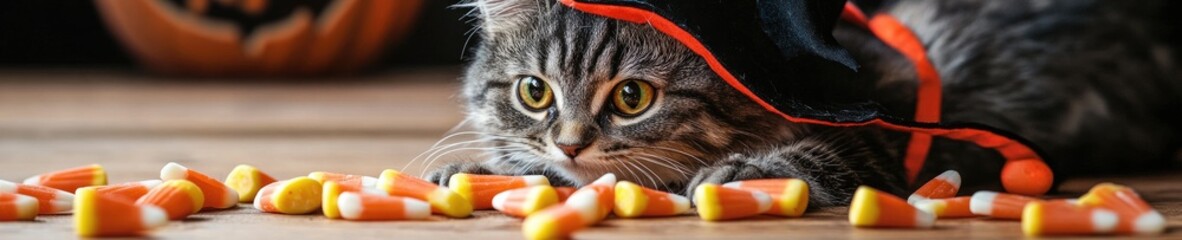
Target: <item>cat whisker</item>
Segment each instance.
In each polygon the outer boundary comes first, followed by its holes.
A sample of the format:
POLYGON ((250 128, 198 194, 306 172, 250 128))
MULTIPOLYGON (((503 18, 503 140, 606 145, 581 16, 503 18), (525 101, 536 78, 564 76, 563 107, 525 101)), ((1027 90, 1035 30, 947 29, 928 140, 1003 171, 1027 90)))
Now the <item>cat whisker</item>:
POLYGON ((672 148, 659 146, 655 146, 651 147, 639 147, 642 148, 658 150, 666 151, 683 155, 688 157, 695 161, 703 166, 707 166, 709 165, 706 161, 699 157, 684 151, 672 148))
POLYGON ((418 159, 424 155, 435 150, 444 142, 451 138, 459 136, 477 135, 481 135, 482 133, 475 131, 466 131, 462 132, 458 132, 447 135, 441 139, 436 142, 426 150, 412 158, 411 162, 408 163, 407 166, 411 165, 414 161, 418 159))
POLYGON ((636 172, 632 170, 632 166, 630 165, 625 161, 621 161, 617 158, 613 157, 614 161, 619 163, 620 166, 629 173, 629 179, 630 179, 634 181, 638 181, 639 178, 640 180, 640 175, 636 173, 636 172))
POLYGON ((643 182, 642 176, 647 177, 650 182, 655 183, 655 181, 649 174, 645 174, 644 169, 641 169, 640 167, 629 161, 621 161, 619 156, 612 156, 613 161, 621 164, 618 164, 622 166, 629 172, 632 180, 638 182, 643 182), (636 171, 631 170, 636 167, 636 171), (640 174, 636 173, 640 170, 640 174))
POLYGON ((429 169, 436 161, 449 154, 459 151, 472 150, 491 151, 496 150, 500 150, 519 149, 519 147, 512 146, 508 147, 468 147, 458 148, 452 149, 435 156, 435 157, 423 162, 427 165, 422 169, 429 169))
MULTIPOLYGON (((453 147, 465 147, 473 143, 492 142, 497 141, 508 142, 512 143, 512 141, 506 141, 509 139, 516 139, 521 137, 500 136, 481 133, 476 134, 482 135, 480 139, 459 142, 446 145, 442 147, 434 147, 423 153, 424 154, 430 152, 430 155, 427 156, 427 159, 431 159, 432 157, 440 152, 453 147)), ((416 156, 412 161, 405 166, 408 167, 416 161, 417 161, 422 154, 420 156, 416 156)))
POLYGON ((423 154, 428 154, 425 159, 429 159, 439 152, 444 151, 451 148, 460 147, 466 147, 471 144, 484 142, 486 141, 479 139, 474 140, 462 141, 460 142, 447 144, 447 145, 437 147, 433 147, 427 150, 415 157, 405 165, 403 166, 402 170, 404 170, 412 165, 416 162, 421 158, 423 154))
POLYGON ((665 158, 658 156, 650 154, 637 152, 636 154, 643 155, 638 157, 638 159, 653 163, 675 171, 681 174, 686 175, 692 174, 691 173, 688 168, 676 161, 672 159, 665 158), (671 164, 677 164, 675 165, 669 165, 671 164))

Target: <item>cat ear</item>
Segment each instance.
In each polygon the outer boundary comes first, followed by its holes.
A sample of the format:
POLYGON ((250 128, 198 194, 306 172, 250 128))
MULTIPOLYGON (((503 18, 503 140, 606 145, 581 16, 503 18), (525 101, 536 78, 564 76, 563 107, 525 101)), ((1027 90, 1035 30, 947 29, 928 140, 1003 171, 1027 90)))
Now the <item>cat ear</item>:
POLYGON ((483 29, 486 33, 491 33, 502 32, 512 27, 519 26, 529 19, 540 13, 542 1, 550 1, 548 0, 472 0, 467 2, 456 5, 462 7, 471 7, 470 16, 473 16, 479 20, 479 27, 483 29))

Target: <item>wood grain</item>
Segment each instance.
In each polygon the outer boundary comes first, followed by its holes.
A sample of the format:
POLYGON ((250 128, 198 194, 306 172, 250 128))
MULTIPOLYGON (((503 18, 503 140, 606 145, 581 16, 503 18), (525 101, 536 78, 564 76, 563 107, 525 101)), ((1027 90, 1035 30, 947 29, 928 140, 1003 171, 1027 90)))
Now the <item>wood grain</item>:
MULTIPOLYGON (((407 163, 432 145, 462 118, 455 96, 457 70, 451 69, 434 70, 381 74, 360 79, 343 79, 317 83, 243 83, 237 80, 205 81, 164 79, 113 72, 0 72, 0 179, 17 180, 40 172, 91 163, 101 163, 108 169, 112 183, 156 178, 160 167, 172 160, 221 178, 236 164, 252 164, 282 179, 297 176, 316 170, 375 175, 384 168, 402 169, 418 174, 427 165, 407 163)), ((183 222, 174 222, 150 234, 153 238, 172 239, 253 238, 266 239, 381 239, 520 239, 520 221, 491 211, 480 211, 469 219, 449 219, 436 216, 428 221, 378 222, 331 221, 316 215, 290 216, 260 213, 246 204, 231 210, 200 213, 183 222)), ((855 238, 878 239, 1021 238, 1019 223, 978 219, 940 220, 933 230, 855 229, 846 222, 845 207, 812 211, 802 218, 790 219, 766 217, 730 222, 703 222, 693 215, 653 219, 612 219, 574 236, 579 239, 842 239, 855 238)), ((1170 230, 1163 238, 1182 238, 1182 170, 1134 176, 1100 177, 1071 180, 1063 185, 1063 196, 1075 196, 1102 181, 1122 182, 1139 190, 1154 206, 1169 217, 1170 230)), ((0 239, 58 239, 74 237, 70 215, 39 217, 37 222, 0 222, 0 239)), ((475 158, 472 152, 455 152, 435 163, 475 158)))

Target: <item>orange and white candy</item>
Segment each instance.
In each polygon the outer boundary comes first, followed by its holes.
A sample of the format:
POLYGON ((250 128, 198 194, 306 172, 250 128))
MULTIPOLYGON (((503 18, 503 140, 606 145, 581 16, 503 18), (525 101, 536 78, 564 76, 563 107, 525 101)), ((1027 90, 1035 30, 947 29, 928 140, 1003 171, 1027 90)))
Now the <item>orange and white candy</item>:
POLYGON ((976 217, 977 215, 973 214, 970 208, 972 198, 967 196, 963 197, 959 197, 938 199, 927 199, 918 201, 911 204, 921 210, 935 215, 939 218, 959 218, 976 217))
POLYGON ((380 220, 416 220, 425 219, 430 216, 431 210, 429 203, 417 199, 406 197, 366 194, 353 192, 344 192, 339 195, 339 199, 336 201, 342 218, 350 220, 361 220, 365 221, 380 220))
POLYGON ((1078 199, 1077 204, 1085 206, 1099 207, 1111 210, 1120 216, 1116 231, 1123 233, 1150 234, 1159 234, 1165 231, 1166 221, 1163 215, 1154 209, 1146 202, 1132 189, 1128 187, 1111 183, 1102 183, 1095 186, 1087 193, 1078 199))
POLYGON ((433 212, 441 213, 450 217, 460 218, 470 216, 473 210, 473 207, 470 201, 457 193, 445 187, 441 187, 437 185, 415 177, 406 175, 396 170, 388 169, 381 173, 377 186, 380 189, 386 191, 389 195, 415 198, 430 203, 433 212))
POLYGON ((0 193, 0 222, 7 221, 26 221, 33 220, 38 214, 39 203, 37 199, 29 196, 12 193, 0 193))
POLYGON ((690 207, 690 200, 683 196, 666 192, 650 189, 628 181, 620 181, 615 186, 615 198, 614 211, 615 215, 625 218, 669 216, 679 215, 688 211, 690 207))
POLYGON ((361 178, 338 180, 329 180, 324 182, 322 186, 322 196, 321 207, 323 215, 331 219, 337 219, 341 218, 338 206, 338 200, 341 193, 352 192, 384 196, 389 196, 386 192, 379 189, 373 186, 366 186, 361 178))
POLYGON ((319 182, 307 177, 298 177, 291 179, 272 183, 260 189, 258 194, 254 200, 253 206, 263 212, 271 213, 294 214, 305 214, 310 213, 321 208, 322 198, 322 186, 319 182))
POLYGON ((134 201, 147 194, 152 189, 163 182, 160 180, 142 180, 144 181, 130 182, 105 186, 95 187, 99 194, 117 196, 134 201))
POLYGON ((569 237, 575 232, 601 221, 611 212, 614 204, 614 193, 613 189, 617 179, 614 174, 609 173, 574 192, 564 204, 551 206, 528 216, 522 224, 522 231, 527 239, 556 239, 569 237))
POLYGON ((187 180, 198 186, 203 192, 205 201, 204 208, 225 209, 235 207, 240 200, 237 192, 225 184, 213 178, 206 174, 188 168, 176 163, 168 163, 162 168, 160 176, 162 180, 187 180))
POLYGON ((808 206, 809 194, 809 188, 807 183, 799 179, 783 178, 785 179, 763 179, 731 182, 722 185, 724 187, 741 189, 764 192, 773 198, 773 203, 770 209, 766 213, 768 214, 791 217, 798 217, 803 215, 808 206))
POLYGON ((73 192, 77 189, 82 187, 107 185, 108 178, 104 169, 101 165, 95 164, 56 171, 41 174, 27 178, 23 182, 23 184, 44 186, 69 192, 73 192))
POLYGON ((486 175, 460 173, 450 176, 448 183, 448 187, 453 191, 470 200, 475 210, 489 209, 493 208, 492 199, 498 194, 504 191, 532 186, 551 185, 545 176, 537 175, 514 176, 486 175))
POLYGON ((151 205, 156 206, 164 210, 170 220, 181 220, 200 211, 204 205, 204 196, 200 188, 191 182, 184 180, 169 180, 154 188, 145 195, 136 201, 136 205, 151 205))
POLYGON ((1113 211, 1106 209, 1082 206, 1065 201, 1046 202, 1036 201, 1028 203, 1024 208, 1022 219, 1022 230, 1028 236, 1071 235, 1111 234, 1116 232, 1120 217, 1113 211))
POLYGON ((850 206, 849 213, 849 220, 852 225, 856 227, 912 228, 929 228, 933 226, 936 219, 936 215, 923 211, 921 211, 910 205, 904 200, 888 193, 882 192, 867 186, 862 186, 857 189, 850 206))
POLYGON ((569 187, 554 187, 555 190, 558 195, 558 199, 559 203, 564 203, 574 192, 578 190, 577 188, 569 187))
POLYGON ((277 181, 275 178, 253 166, 243 164, 235 167, 228 175, 225 179, 224 184, 228 186, 236 192, 238 196, 238 202, 247 203, 252 202, 260 189, 267 185, 277 181))
POLYGON ((493 197, 492 203, 493 207, 498 210, 507 215, 518 217, 525 217, 531 214, 560 203, 558 198, 558 194, 554 187, 546 185, 515 189, 502 192, 493 197))
POLYGON ((750 217, 764 213, 771 209, 774 200, 767 194, 759 191, 754 191, 742 189, 723 187, 717 184, 709 183, 699 185, 695 190, 693 200, 696 206, 699 217, 704 220, 711 221, 729 220, 750 217))
POLYGON ((146 231, 163 225, 168 222, 168 214, 160 208, 152 205, 135 205, 133 202, 120 197, 100 194, 94 187, 84 187, 76 191, 74 218, 76 234, 82 237, 136 236, 146 231))
POLYGON ((313 179, 323 184, 328 181, 332 181, 343 182, 353 180, 358 180, 363 186, 370 187, 376 187, 379 179, 374 177, 361 175, 355 175, 330 172, 316 171, 308 174, 308 177, 313 179))
POLYGON ((947 198, 955 197, 959 190, 962 180, 960 174, 954 170, 949 170, 942 173, 923 185, 907 198, 907 203, 914 203, 921 200, 947 198))
POLYGON ((1023 209, 1028 203, 1042 200, 1021 195, 994 192, 990 191, 978 191, 972 195, 970 203, 970 210, 974 215, 986 216, 997 219, 1004 219, 1017 220, 1022 218, 1023 209))
POLYGON ((0 180, 0 193, 14 193, 29 196, 37 199, 39 204, 39 214, 48 214, 65 213, 72 210, 75 197, 73 194, 60 190, 44 186, 21 184, 0 180))

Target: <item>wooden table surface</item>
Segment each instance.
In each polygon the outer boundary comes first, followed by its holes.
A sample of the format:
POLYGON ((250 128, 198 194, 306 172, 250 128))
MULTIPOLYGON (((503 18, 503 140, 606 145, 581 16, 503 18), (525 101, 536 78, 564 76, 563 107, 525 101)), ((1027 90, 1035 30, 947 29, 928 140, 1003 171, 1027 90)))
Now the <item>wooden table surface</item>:
MULTIPOLYGON (((458 68, 402 70, 350 79, 283 81, 170 79, 120 71, 0 71, 0 179, 17 181, 36 173, 93 163, 105 165, 112 183, 156 178, 161 165, 175 161, 219 178, 226 175, 236 164, 252 164, 279 178, 299 176, 315 170, 374 175, 387 167, 417 174, 428 166, 407 163, 428 149, 463 118, 456 94, 458 68)), ((703 222, 693 215, 671 218, 628 220, 614 218, 574 236, 579 239, 768 239, 893 238, 916 239, 951 238, 1020 238, 1019 223, 978 219, 940 220, 933 230, 854 229, 847 224, 844 207, 815 211, 796 219, 766 217, 732 222, 703 222)), ((237 238, 306 238, 313 239, 378 238, 422 239, 426 238, 519 239, 520 220, 489 211, 479 211, 470 219, 448 219, 437 216, 428 221, 358 222, 328 220, 318 215, 291 216, 260 213, 244 203, 238 209, 201 213, 181 222, 174 222, 151 233, 151 237, 186 239, 237 238)), ((1097 182, 1112 181, 1133 186, 1170 220, 1167 238, 1182 238, 1182 170, 1150 174, 1076 179, 1063 186, 1065 196, 1078 195, 1097 182)), ((40 216, 36 222, 0 222, 0 239, 57 239, 74 237, 71 216, 40 216)), ((475 152, 455 151, 433 164, 474 157, 475 152)))

